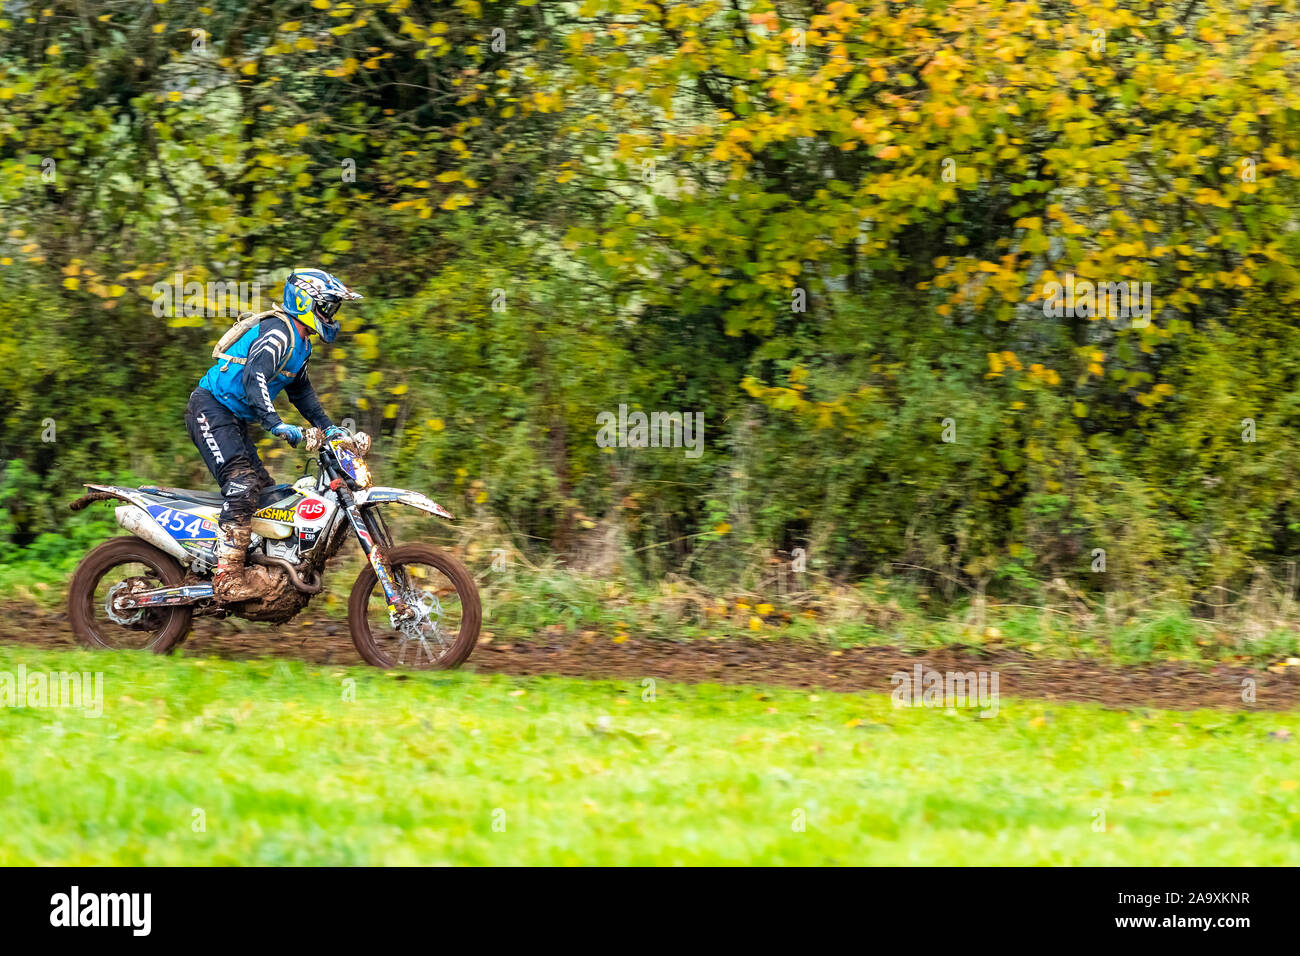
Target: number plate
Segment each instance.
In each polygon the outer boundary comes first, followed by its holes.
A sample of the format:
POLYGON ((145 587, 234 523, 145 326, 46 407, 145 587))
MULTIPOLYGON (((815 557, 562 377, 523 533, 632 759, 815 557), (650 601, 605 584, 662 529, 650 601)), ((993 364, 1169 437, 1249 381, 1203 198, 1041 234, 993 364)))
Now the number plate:
POLYGON ((212 539, 217 536, 218 527, 216 523, 201 516, 188 512, 159 505, 150 505, 148 509, 149 514, 176 540, 191 540, 212 539))

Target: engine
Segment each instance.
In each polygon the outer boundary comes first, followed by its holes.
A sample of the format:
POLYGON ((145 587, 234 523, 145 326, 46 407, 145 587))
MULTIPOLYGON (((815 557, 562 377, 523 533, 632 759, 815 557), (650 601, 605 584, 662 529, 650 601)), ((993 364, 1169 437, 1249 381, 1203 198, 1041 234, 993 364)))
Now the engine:
POLYGON ((338 505, 333 494, 317 495, 310 479, 305 479, 297 485, 293 496, 255 513, 253 528, 255 535, 254 550, 260 550, 270 562, 260 568, 269 575, 263 599, 245 604, 243 614, 249 620, 281 622, 293 617, 313 596, 296 587, 288 570, 281 563, 291 565, 302 576, 306 575, 308 562, 318 547, 323 547, 338 513, 338 505))

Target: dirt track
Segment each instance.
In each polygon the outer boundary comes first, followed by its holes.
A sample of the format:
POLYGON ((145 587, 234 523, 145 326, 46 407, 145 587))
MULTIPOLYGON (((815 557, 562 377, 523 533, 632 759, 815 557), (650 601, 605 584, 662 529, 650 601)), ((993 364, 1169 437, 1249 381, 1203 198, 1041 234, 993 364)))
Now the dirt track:
MULTIPOLYGON (((891 647, 853 648, 838 652, 805 643, 737 637, 719 641, 676 641, 632 638, 621 644, 585 631, 588 636, 547 634, 525 641, 493 640, 479 645, 465 668, 479 672, 639 680, 648 677, 671 681, 760 684, 890 693, 892 673, 913 673, 916 665, 942 672, 982 670, 999 672, 999 693, 1008 697, 1097 702, 1117 710, 1143 706, 1182 710, 1206 707, 1230 709, 1300 709, 1300 667, 1278 674, 1228 664, 1199 668, 1185 663, 1123 668, 1091 661, 1038 659, 1019 651, 952 648, 918 654, 891 647), (1242 702, 1242 680, 1255 680, 1255 703, 1242 702)), ((280 656, 328 664, 362 664, 342 621, 302 618, 282 627, 201 620, 183 646, 184 654, 233 658, 280 656)), ((27 608, 0 608, 0 641, 50 647, 75 647, 64 614, 38 614, 27 608)))

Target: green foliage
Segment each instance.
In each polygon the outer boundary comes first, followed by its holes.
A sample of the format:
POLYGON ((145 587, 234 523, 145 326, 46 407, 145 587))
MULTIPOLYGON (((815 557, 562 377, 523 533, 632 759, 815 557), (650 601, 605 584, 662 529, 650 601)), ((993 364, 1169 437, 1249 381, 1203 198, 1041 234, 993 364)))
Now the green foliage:
MULTIPOLYGON (((492 519, 527 553, 647 577, 681 572, 714 585, 751 581, 768 554, 804 548, 811 569, 842 580, 906 571, 923 584, 1033 595, 1057 578, 1086 593, 1159 589, 1200 601, 1300 557, 1296 440, 1300 421, 1300 339, 1283 312, 1300 297, 1296 208, 1300 118, 1292 102, 1300 21, 1293 3, 1196 2, 1177 12, 1153 0, 1043 7, 1004 0, 922 5, 592 0, 579 4, 404 0, 51 4, 0 19, 0 298, 5 304, 0 548, 42 548, 60 534, 74 553, 94 527, 61 508, 84 480, 208 481, 181 427, 182 409, 227 319, 154 312, 155 284, 171 279, 256 281, 270 298, 291 266, 323 265, 363 291, 336 347, 318 349, 312 376, 329 411, 374 433, 380 475, 428 489, 458 513, 492 519), (598 448, 596 416, 619 408, 704 414, 705 450, 598 448), (1152 323, 1044 313, 1046 284, 1066 278, 1152 283, 1152 323)), ((268 461, 285 479, 301 457, 266 442, 268 461)))

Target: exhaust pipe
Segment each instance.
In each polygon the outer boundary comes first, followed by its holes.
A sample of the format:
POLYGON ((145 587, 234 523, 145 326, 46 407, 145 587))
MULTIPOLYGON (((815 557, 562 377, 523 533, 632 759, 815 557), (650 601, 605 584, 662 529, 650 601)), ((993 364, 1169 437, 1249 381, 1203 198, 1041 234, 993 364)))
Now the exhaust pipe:
POLYGON ((189 566, 193 560, 193 555, 181 546, 177 541, 164 531, 156 521, 137 505, 132 504, 116 507, 115 512, 116 521, 122 528, 153 545, 176 559, 184 566, 189 566))
POLYGON ((315 595, 323 591, 323 583, 321 583, 319 575, 313 574, 310 581, 304 580, 295 566, 286 560, 269 556, 258 552, 250 552, 248 559, 253 563, 271 567, 281 568, 285 571, 294 587, 303 593, 315 595))

